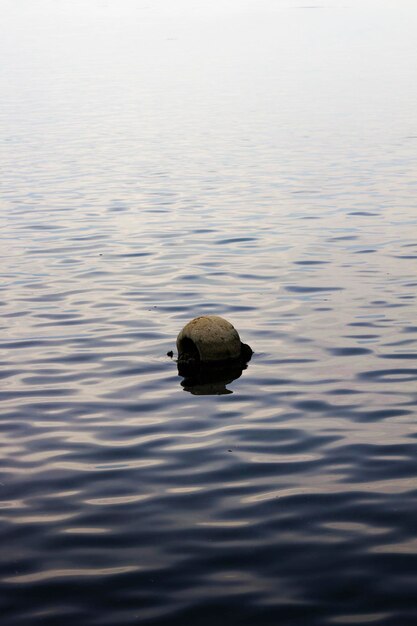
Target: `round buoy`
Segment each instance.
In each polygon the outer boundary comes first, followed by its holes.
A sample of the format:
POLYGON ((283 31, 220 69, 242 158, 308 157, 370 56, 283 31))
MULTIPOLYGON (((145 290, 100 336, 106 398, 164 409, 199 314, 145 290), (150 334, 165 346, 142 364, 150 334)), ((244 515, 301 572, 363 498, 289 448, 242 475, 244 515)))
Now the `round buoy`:
POLYGON ((178 335, 177 339, 178 361, 185 361, 193 360, 205 363, 234 360, 239 359, 245 359, 252 354, 252 350, 246 344, 242 344, 238 333, 232 324, 223 318, 215 315, 207 315, 198 317, 189 322, 178 335))

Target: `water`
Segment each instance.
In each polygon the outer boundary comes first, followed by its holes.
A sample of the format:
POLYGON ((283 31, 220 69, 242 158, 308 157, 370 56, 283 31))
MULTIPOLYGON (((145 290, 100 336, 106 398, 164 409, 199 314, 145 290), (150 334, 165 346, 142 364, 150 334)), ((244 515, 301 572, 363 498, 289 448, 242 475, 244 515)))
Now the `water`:
POLYGON ((2 205, 1 219, 0 462, 0 609, 4 626, 128 625, 133 624, 300 626, 352 625, 405 626, 417 623, 416 460, 417 447, 416 202, 417 129, 416 106, 415 2, 329 1, 312 6, 300 1, 193 2, 4 0, 0 33, 2 205), (200 395, 184 390, 174 361, 166 356, 184 323, 203 312, 229 318, 256 353, 241 377, 224 385, 225 395, 200 395))

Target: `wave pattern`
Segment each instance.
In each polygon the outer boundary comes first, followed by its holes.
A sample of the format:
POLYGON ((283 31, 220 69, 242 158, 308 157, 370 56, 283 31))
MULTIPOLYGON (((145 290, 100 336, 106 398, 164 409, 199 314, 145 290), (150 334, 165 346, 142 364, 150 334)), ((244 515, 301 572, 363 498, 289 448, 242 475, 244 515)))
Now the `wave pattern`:
POLYGON ((21 46, 0 77, 5 95, 0 118, 5 159, 1 254, 0 423, 0 612, 6 626, 170 624, 236 624, 320 626, 366 624, 400 626, 416 624, 417 384, 415 146, 409 92, 415 74, 414 35, 404 22, 398 32, 389 8, 365 12, 364 18, 400 43, 383 78, 375 71, 382 59, 356 57, 355 38, 373 37, 356 30, 359 8, 340 9, 336 0, 315 11, 300 10, 292 3, 261 4, 255 21, 249 9, 214 16, 170 12, 162 1, 146 8, 129 0, 121 10, 114 1, 85 4, 36 0, 27 14, 7 0, 10 24, 1 26, 3 59, 13 32, 20 32, 21 46), (247 370, 229 386, 229 395, 192 395, 183 389, 174 362, 166 356, 184 322, 203 312, 230 318, 255 352, 247 370), (322 53, 308 45, 321 32, 322 53), (347 45, 353 56, 336 56, 347 45), (348 43, 332 39, 343 32, 348 43))

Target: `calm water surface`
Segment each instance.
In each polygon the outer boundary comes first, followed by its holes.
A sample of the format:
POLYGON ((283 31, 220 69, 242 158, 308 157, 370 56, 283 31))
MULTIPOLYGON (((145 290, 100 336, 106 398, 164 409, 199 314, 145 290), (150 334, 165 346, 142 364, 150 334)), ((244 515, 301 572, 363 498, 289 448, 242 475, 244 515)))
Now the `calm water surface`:
POLYGON ((3 0, 0 30, 1 229, 0 448, 0 613, 3 626, 254 625, 326 626, 363 624, 401 626, 417 624, 417 432, 416 409, 417 385, 417 105, 416 6, 414 2, 336 0, 308 3, 296 0, 216 1, 108 0, 3 0), (187 320, 204 312, 229 318, 256 353, 240 378, 223 386, 224 395, 200 395, 186 391, 167 352, 175 347, 175 337, 187 320))

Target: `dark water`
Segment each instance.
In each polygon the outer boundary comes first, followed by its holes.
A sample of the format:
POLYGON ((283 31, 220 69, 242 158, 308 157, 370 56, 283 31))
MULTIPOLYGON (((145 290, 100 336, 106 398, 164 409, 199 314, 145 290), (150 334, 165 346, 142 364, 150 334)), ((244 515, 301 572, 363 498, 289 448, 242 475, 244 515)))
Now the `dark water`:
POLYGON ((136 624, 312 626, 368 624, 400 626, 417 624, 417 423, 416 419, 417 375, 417 227, 416 6, 410 2, 327 2, 309 6, 301 2, 176 2, 4 0, 0 30, 2 209, 1 215, 0 466, 0 613, 3 626, 112 626, 136 624), (256 353, 241 377, 227 385, 227 395, 195 395, 184 390, 174 362, 166 356, 184 322, 201 313, 220 314, 233 322, 256 353))

